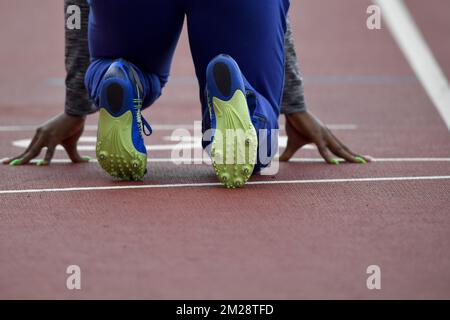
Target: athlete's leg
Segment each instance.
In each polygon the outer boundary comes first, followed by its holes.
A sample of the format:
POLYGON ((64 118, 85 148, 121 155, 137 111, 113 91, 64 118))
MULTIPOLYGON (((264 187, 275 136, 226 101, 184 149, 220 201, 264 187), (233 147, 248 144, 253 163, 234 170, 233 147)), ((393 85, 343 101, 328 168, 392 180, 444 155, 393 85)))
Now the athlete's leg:
POLYGON ((91 99, 98 108, 100 108, 101 84, 104 82, 106 74, 109 73, 109 77, 116 75, 117 77, 118 68, 118 64, 127 65, 126 67, 129 71, 134 73, 134 78, 139 81, 136 83, 131 84, 134 88, 137 84, 140 90, 139 94, 143 100, 143 109, 149 106, 158 98, 159 98, 162 92, 162 87, 165 83, 155 74, 142 72, 142 70, 132 63, 121 58, 116 59, 100 58, 94 59, 91 62, 86 73, 85 82, 88 93, 91 99))
POLYGON ((146 170, 146 150, 142 135, 143 127, 148 126, 141 116, 141 108, 151 105, 161 94, 161 89, 167 81, 172 58, 184 20, 184 13, 177 0, 172 1, 160 0, 136 0, 132 1, 120 0, 89 0, 91 7, 89 22, 89 42, 92 61, 85 78, 87 88, 93 101, 100 109, 99 125, 96 149, 100 164, 110 175, 126 180, 141 180, 146 170))
POLYGON ((89 46, 92 62, 86 80, 87 87, 94 94, 100 80, 113 61, 120 58, 132 62, 140 76, 144 76, 142 80, 152 97, 146 97, 144 107, 154 101, 160 93, 160 89, 165 85, 168 79, 173 56, 183 24, 185 14, 178 0, 169 1, 163 0, 113 0, 88 0, 91 7, 89 21, 89 46))
MULTIPOLYGON (((266 158, 261 151, 255 171, 268 164, 277 149, 270 146, 276 146, 276 135, 271 142, 271 131, 278 128, 278 119, 284 79, 284 36, 286 25, 286 16, 289 5, 289 0, 268 0, 263 3, 259 0, 219 0, 215 1, 199 0, 188 0, 187 14, 190 43, 200 87, 200 97, 202 101, 203 119, 203 131, 208 130, 211 126, 210 114, 206 97, 203 91, 207 85, 206 71, 208 65, 214 57, 220 54, 227 54, 235 60, 241 71, 247 98, 252 123, 257 131, 266 129, 266 134, 260 135, 259 147, 270 154, 266 158)), ((204 148, 209 143, 205 141, 204 148)))

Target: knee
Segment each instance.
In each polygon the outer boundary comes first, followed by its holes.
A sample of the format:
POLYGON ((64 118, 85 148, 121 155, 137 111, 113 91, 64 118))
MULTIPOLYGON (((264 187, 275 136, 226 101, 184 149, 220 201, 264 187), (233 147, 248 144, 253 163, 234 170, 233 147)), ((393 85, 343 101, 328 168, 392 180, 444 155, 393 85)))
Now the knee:
POLYGON ((136 67, 125 59, 118 59, 111 63, 111 64, 104 75, 102 80, 114 79, 118 80, 124 84, 129 86, 134 89, 137 88, 138 92, 142 97, 144 90, 144 88, 141 77, 138 72, 136 67))
POLYGON ((121 59, 116 60, 104 59, 96 59, 90 65, 85 76, 85 84, 91 99, 97 104, 97 100, 101 90, 105 83, 115 82, 116 83, 125 89, 133 89, 138 88, 141 94, 143 91, 143 85, 139 76, 132 66, 132 64, 125 60, 121 59))
POLYGON ((207 72, 207 77, 209 78, 213 77, 219 73, 224 71, 224 70, 228 69, 229 72, 234 73, 237 71, 240 73, 239 67, 237 63, 230 55, 224 54, 220 54, 215 57, 208 63, 206 74, 207 72))
POLYGON ((244 78, 236 61, 230 56, 225 54, 221 54, 212 59, 207 66, 206 75, 207 86, 208 92, 223 100, 227 100, 234 95, 237 90, 239 90, 245 93, 244 78))
POLYGON ((226 54, 220 54, 216 56, 209 62, 209 65, 213 65, 220 62, 225 62, 225 63, 229 62, 233 62, 236 63, 236 62, 230 55, 226 54))

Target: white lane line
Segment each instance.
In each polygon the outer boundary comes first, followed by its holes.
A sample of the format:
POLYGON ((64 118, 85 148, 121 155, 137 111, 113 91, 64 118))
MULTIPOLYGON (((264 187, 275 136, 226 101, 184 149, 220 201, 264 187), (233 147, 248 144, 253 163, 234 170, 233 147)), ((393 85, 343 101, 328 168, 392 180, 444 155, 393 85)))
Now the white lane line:
POLYGON ((409 63, 414 71, 428 95, 442 117, 450 131, 450 87, 449 83, 432 53, 403 0, 373 0, 375 4, 379 5, 382 10, 382 14, 392 34, 409 63))
MULTIPOLYGON (((163 137, 163 140, 167 140, 176 141, 176 144, 156 144, 146 145, 147 151, 173 151, 178 150, 181 152, 182 150, 188 152, 192 149, 202 149, 202 136, 192 136, 188 135, 186 136, 167 136, 163 137)), ((79 141, 78 148, 79 151, 95 151, 96 147, 95 145, 97 138, 94 136, 82 136, 79 141)), ((29 145, 32 139, 29 138, 12 141, 12 145, 16 147, 26 149, 29 145)), ((287 136, 281 136, 280 134, 278 144, 280 148, 287 147, 287 136)), ((312 144, 307 144, 301 149, 316 150, 316 146, 312 144)), ((62 151, 64 150, 62 146, 57 146, 56 150, 62 151)))
MULTIPOLYGON (((450 158, 440 157, 419 157, 417 158, 375 158, 371 161, 376 162, 450 162, 450 158)), ((308 163, 321 163, 326 162, 320 158, 292 158, 289 162, 308 163)), ((172 163, 179 162, 177 159, 165 158, 149 158, 146 160, 150 163, 172 163)), ((210 160, 206 155, 205 158, 194 158, 186 160, 190 163, 201 164, 201 163, 210 164, 210 160)), ((60 164, 64 164, 71 163, 70 159, 53 159, 51 163, 60 164)), ((31 163, 37 163, 40 159, 36 159, 31 161, 31 163)), ((97 162, 97 159, 92 159, 91 162, 97 162)))
MULTIPOLYGON (((436 157, 432 158, 428 157, 424 157, 420 158, 373 158, 372 161, 375 162, 450 162, 450 158, 444 158, 436 157)), ((298 162, 326 162, 322 159, 316 158, 294 158, 289 161, 298 162)), ((343 160, 345 159, 341 159, 339 160, 343 160)))
MULTIPOLYGON (((97 191, 114 190, 139 189, 149 189, 172 188, 184 188, 207 187, 222 186, 222 183, 188 183, 184 184, 170 184, 148 185, 107 186, 89 187, 54 188, 42 189, 27 189, 5 190, 0 190, 0 195, 5 194, 15 194, 38 193, 65 192, 97 191)), ((269 181, 255 181, 247 182, 247 185, 269 185, 302 184, 315 184, 338 183, 376 182, 390 182, 413 181, 446 180, 450 180, 450 176, 417 176, 413 177, 389 177, 369 178, 329 179, 307 180, 291 180, 269 181)))
MULTIPOLYGON (((152 129, 155 131, 173 130, 178 129, 183 129, 192 130, 195 128, 194 124, 152 124, 152 129)), ((10 126, 6 125, 2 126, 0 124, 0 132, 14 132, 31 131, 35 131, 39 125, 20 125, 10 126)), ((355 130, 359 127, 355 124, 328 124, 327 127, 332 130, 355 130)), ((85 131, 97 131, 97 125, 85 125, 85 131)), ((283 127, 279 130, 283 131, 283 127)), ((201 126, 198 127, 201 128, 201 126)))

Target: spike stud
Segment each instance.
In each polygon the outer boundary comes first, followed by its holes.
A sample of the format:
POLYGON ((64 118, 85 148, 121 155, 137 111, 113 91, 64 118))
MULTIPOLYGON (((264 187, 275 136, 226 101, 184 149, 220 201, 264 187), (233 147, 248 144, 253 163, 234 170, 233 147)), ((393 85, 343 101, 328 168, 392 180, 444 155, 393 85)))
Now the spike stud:
POLYGON ((107 153, 106 151, 101 151, 99 154, 99 158, 100 160, 104 160, 106 159, 108 154, 107 153))
POLYGON ((138 168, 140 163, 139 162, 138 160, 133 160, 131 163, 132 168, 136 169, 138 168))
POLYGON ((225 173, 221 175, 220 178, 223 182, 227 182, 229 179, 229 175, 226 173, 225 173))
POLYGON ((235 178, 234 185, 234 186, 239 188, 242 187, 243 183, 242 179, 238 178, 236 180, 235 178))

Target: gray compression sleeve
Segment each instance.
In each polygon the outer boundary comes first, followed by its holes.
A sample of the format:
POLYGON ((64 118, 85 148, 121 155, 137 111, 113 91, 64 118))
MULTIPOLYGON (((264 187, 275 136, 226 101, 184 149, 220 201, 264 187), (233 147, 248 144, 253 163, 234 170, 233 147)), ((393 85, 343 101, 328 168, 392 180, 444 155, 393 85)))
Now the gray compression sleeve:
POLYGON ((285 37, 285 83, 282 100, 281 113, 288 114, 306 111, 306 106, 304 92, 303 79, 299 70, 296 52, 291 27, 288 20, 287 30, 285 37))
POLYGON ((65 112, 70 115, 79 116, 83 116, 95 112, 96 109, 89 99, 84 83, 84 76, 89 64, 90 59, 88 41, 88 26, 89 6, 86 0, 64 0, 65 20, 65 64, 66 72, 65 85, 66 89, 65 106, 65 112), (69 18, 69 22, 74 13, 76 15, 79 7, 80 18, 81 22, 78 28, 69 28, 67 24, 69 18))

